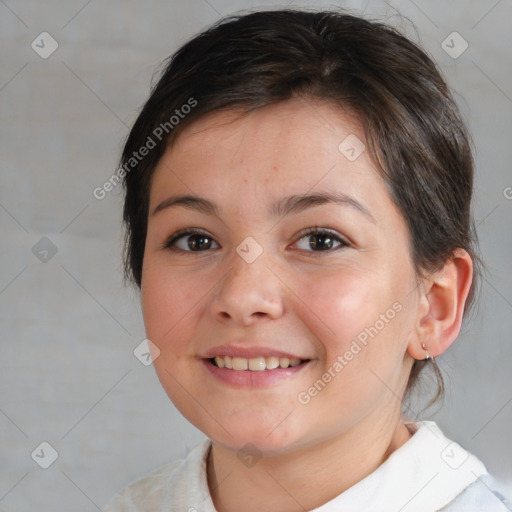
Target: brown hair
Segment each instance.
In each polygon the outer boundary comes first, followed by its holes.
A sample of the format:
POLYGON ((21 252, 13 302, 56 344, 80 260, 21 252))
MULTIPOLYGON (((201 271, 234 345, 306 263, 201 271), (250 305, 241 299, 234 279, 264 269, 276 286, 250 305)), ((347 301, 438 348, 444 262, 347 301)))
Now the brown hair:
MULTIPOLYGON (((295 97, 322 99, 352 110, 362 122, 371 155, 381 171, 391 197, 404 217, 410 231, 412 250, 411 258, 418 276, 437 270, 452 257, 456 248, 464 248, 474 259, 474 278, 464 311, 465 315, 473 302, 479 269, 476 233, 471 215, 473 176, 473 160, 470 136, 455 101, 435 64, 421 48, 390 26, 339 11, 315 12, 285 9, 250 13, 226 17, 182 46, 169 60, 127 137, 120 163, 125 186, 124 221, 126 225, 125 242, 125 281, 130 279, 140 288, 147 224, 151 178, 156 165, 166 149, 185 127, 207 113, 236 108, 248 112, 259 107, 295 97), (143 158, 133 157, 143 147, 151 147, 143 158)), ((414 362, 406 391, 412 387, 426 363, 431 360, 414 362)), ((438 381, 437 393, 431 402, 442 396, 444 388, 441 374, 433 362, 438 381)))

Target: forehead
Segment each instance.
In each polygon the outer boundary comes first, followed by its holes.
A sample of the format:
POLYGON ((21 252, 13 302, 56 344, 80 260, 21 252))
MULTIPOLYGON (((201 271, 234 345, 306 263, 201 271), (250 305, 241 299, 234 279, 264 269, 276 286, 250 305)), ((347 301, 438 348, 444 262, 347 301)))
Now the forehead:
MULTIPOLYGON (((349 135, 356 137, 363 143, 365 135, 358 117, 348 109, 322 100, 300 97, 268 105, 248 112, 240 109, 217 111, 207 114, 184 129, 174 142, 174 153, 201 155, 206 148, 210 153, 213 146, 227 149, 234 156, 248 156, 252 155, 259 158, 265 155, 265 160, 278 157, 289 158, 291 153, 297 157, 301 156, 308 160, 319 157, 327 152, 338 156, 339 151, 338 144, 349 135)), ((219 157, 228 155, 221 154, 217 151, 219 157)))
POLYGON ((374 165, 366 147, 366 139, 361 123, 356 115, 335 105, 309 99, 297 98, 257 109, 248 113, 238 110, 215 112, 206 115, 187 126, 160 160, 152 180, 151 202, 152 207, 170 193, 192 193, 218 199, 223 202, 239 203, 249 207, 252 198, 262 204, 280 196, 323 190, 339 191, 376 207, 393 208, 381 174, 374 165))

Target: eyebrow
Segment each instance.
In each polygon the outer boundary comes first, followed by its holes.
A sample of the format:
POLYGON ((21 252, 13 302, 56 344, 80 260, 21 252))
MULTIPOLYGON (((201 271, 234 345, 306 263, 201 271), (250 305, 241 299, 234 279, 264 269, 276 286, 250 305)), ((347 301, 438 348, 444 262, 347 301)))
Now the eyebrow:
MULTIPOLYGON (((282 198, 275 202, 270 209, 270 216, 275 217, 280 217, 288 215, 292 213, 298 213, 315 206, 327 204, 333 204, 350 207, 362 214, 372 223, 376 224, 376 220, 369 209, 356 199, 341 192, 317 192, 317 193, 293 195, 282 198)), ((205 198, 192 195, 179 195, 169 197, 156 206, 151 214, 153 216, 161 211, 175 206, 179 206, 200 212, 207 215, 211 215, 220 216, 220 211, 216 204, 205 198)))

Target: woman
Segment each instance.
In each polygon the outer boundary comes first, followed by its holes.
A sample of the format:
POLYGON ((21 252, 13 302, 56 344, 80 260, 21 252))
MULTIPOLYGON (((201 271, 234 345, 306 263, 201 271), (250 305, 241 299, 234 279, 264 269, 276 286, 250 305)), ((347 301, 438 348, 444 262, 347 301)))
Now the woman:
POLYGON ((454 343, 473 298, 479 263, 471 214, 473 162, 467 129, 442 77, 426 53, 388 26, 339 12, 282 11, 257 12, 225 19, 185 44, 171 59, 127 138, 118 174, 125 179, 126 275, 140 288, 144 321, 155 368, 166 393, 184 416, 208 437, 183 460, 171 463, 130 485, 112 500, 106 510, 273 511, 318 510, 411 511, 508 510, 491 490, 484 464, 457 444, 447 439, 433 421, 416 422, 402 413, 403 402, 425 366, 433 364, 442 396, 442 381, 434 360, 454 343))

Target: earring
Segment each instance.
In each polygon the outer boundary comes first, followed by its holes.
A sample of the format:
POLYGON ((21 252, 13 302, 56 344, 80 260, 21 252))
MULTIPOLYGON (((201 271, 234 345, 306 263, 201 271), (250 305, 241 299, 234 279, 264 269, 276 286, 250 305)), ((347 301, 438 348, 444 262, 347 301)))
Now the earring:
POLYGON ((425 343, 422 343, 422 347, 424 351, 425 349, 426 355, 425 361, 426 360, 430 359, 430 355, 429 354, 426 346, 425 343))

